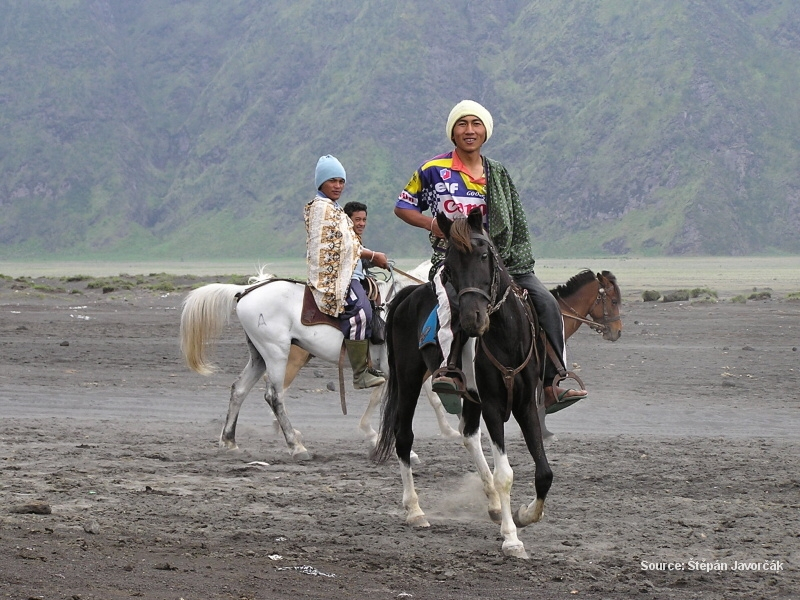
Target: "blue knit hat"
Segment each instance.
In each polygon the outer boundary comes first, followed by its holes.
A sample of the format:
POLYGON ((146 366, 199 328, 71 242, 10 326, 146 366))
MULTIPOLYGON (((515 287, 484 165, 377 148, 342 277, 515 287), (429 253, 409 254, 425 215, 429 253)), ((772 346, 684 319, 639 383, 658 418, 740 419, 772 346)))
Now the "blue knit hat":
POLYGON ((346 172, 340 161, 331 155, 326 155, 319 158, 315 172, 315 184, 317 190, 326 181, 333 178, 341 178, 346 180, 346 172))

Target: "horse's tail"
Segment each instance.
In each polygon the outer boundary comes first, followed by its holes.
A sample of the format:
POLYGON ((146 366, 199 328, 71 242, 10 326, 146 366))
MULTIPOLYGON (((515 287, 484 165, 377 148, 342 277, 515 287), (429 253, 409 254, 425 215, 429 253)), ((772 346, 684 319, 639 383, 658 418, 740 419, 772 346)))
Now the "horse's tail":
POLYGON ((384 464, 395 451, 395 430, 399 407, 399 386, 396 365, 396 360, 393 350, 393 334, 395 315, 397 309, 406 297, 412 293, 417 286, 410 286, 400 290, 394 300, 389 306, 386 321, 386 345, 388 369, 388 380, 385 385, 382 397, 380 434, 372 454, 373 461, 384 464))
POLYGON ((236 294, 246 289, 246 286, 214 283, 205 285, 190 292, 183 302, 180 326, 180 347, 189 368, 203 375, 210 375, 214 370, 214 366, 207 357, 207 351, 211 345, 221 334, 235 308, 237 301, 236 294))
POLYGON ((397 377, 392 377, 390 367, 388 380, 384 388, 382 397, 381 414, 381 422, 379 436, 375 447, 372 452, 372 459, 376 462, 381 464, 386 462, 395 452, 395 423, 397 416, 397 394, 398 388, 397 381, 397 377))

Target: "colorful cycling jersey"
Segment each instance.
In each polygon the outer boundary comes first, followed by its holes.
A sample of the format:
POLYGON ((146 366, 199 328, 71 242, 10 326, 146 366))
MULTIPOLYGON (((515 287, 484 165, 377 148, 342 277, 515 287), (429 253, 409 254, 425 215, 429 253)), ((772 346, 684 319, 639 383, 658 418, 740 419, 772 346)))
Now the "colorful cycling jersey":
POLYGON ((472 209, 479 207, 484 217, 484 224, 487 225, 486 192, 485 178, 473 180, 456 153, 452 151, 432 158, 417 169, 394 205, 401 209, 411 209, 422 212, 429 208, 432 215, 435 216, 442 211, 451 220, 458 214, 467 216, 472 209))

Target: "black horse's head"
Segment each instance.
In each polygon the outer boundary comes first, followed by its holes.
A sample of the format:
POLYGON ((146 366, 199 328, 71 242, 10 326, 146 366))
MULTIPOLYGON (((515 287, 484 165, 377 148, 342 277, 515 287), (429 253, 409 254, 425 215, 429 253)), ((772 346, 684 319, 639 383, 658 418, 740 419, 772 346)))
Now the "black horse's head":
POLYGON ((440 212, 437 216, 437 224, 449 242, 448 250, 444 262, 448 280, 458 294, 458 310, 460 326, 471 337, 483 335, 488 328, 491 306, 496 301, 498 269, 498 257, 483 227, 483 218, 479 209, 475 209, 465 218, 457 218, 452 221, 440 212))

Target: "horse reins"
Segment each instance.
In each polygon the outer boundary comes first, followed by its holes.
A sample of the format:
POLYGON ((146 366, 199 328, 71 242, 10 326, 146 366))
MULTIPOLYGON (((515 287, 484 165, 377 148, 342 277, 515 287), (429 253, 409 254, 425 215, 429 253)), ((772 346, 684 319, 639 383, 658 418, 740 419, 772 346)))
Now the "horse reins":
POLYGON ((394 271, 410 279, 414 282, 418 284, 422 284, 426 283, 426 282, 394 266, 390 266, 389 270, 390 272, 394 271))

